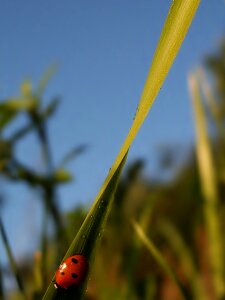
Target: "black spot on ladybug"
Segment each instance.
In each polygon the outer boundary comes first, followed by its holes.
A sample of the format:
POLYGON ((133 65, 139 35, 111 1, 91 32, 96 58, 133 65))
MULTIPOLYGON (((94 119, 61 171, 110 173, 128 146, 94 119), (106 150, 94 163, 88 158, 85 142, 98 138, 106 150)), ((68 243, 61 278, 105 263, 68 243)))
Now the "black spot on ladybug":
POLYGON ((74 258, 72 258, 72 262, 76 264, 78 263, 78 260, 74 258))
POLYGON ((75 273, 73 273, 71 274, 72 278, 77 278, 79 276, 75 273))
POLYGON ((61 276, 62 275, 66 274, 64 272, 60 272, 61 276))

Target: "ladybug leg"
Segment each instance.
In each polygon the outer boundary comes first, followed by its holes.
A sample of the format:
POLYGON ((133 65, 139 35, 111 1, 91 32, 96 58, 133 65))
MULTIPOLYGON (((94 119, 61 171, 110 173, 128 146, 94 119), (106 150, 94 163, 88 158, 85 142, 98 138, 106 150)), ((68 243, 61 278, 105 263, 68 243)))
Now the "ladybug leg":
POLYGON ((55 289, 58 289, 59 288, 57 284, 55 282, 54 285, 55 289))
POLYGON ((52 284, 53 282, 54 284, 55 289, 59 289, 59 287, 57 283, 56 284, 56 280, 52 280, 52 284))

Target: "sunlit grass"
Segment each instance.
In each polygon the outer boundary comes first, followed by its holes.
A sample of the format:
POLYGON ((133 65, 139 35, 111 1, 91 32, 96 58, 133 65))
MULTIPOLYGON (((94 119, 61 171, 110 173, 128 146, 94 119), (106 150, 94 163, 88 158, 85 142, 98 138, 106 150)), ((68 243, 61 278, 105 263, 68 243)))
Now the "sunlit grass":
POLYGON ((212 278, 217 299, 221 299, 225 296, 224 274, 224 248, 223 244, 224 240, 222 233, 221 222, 221 216, 219 208, 219 199, 216 174, 209 137, 208 135, 207 122, 203 106, 202 104, 199 83, 196 75, 193 74, 189 76, 189 86, 191 94, 194 111, 196 128, 196 151, 200 176, 202 192, 204 197, 204 203, 203 208, 205 217, 205 221, 208 233, 209 243, 209 250, 211 270, 212 278))
MULTIPOLYGON (((123 144, 94 202, 83 224, 63 259, 73 254, 78 253, 84 254, 87 258, 91 267, 91 259, 94 254, 97 237, 103 228, 107 216, 110 212, 114 194, 120 174, 126 159, 126 156, 132 143, 144 121, 170 69, 188 30, 200 2, 200 0, 190 0, 184 1, 177 0, 173 1, 162 31, 159 41, 141 97, 133 123, 123 144)), ((58 299, 74 299, 75 295, 77 299, 82 299, 84 293, 86 289, 86 281, 79 288, 72 292, 66 291, 59 291, 55 289, 52 281, 43 299, 45 300, 58 299)))
POLYGON ((168 276, 174 283, 180 292, 181 295, 183 299, 188 300, 188 298, 186 295, 184 287, 176 274, 164 258, 163 256, 150 239, 146 235, 142 229, 139 225, 139 224, 133 221, 132 224, 135 231, 137 235, 143 243, 146 246, 150 253, 165 272, 168 276))

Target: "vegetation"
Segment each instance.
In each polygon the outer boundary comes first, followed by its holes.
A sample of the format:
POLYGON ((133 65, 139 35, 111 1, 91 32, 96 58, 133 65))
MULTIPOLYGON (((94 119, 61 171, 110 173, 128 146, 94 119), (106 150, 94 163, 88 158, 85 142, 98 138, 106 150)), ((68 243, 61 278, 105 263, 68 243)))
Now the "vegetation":
POLYGON ((61 212, 56 196, 56 192, 59 186, 73 180, 71 175, 65 168, 64 163, 85 151, 85 146, 79 146, 68 152, 57 167, 53 166, 47 131, 47 122, 54 114, 59 103, 59 99, 53 99, 47 107, 43 107, 42 99, 44 89, 53 71, 52 67, 44 77, 37 89, 33 90, 29 82, 22 83, 21 96, 1 102, 0 117, 1 140, 0 167, 1 175, 14 182, 21 182, 40 192, 43 206, 43 227, 40 240, 40 250, 23 263, 16 264, 13 257, 14 245, 9 245, 3 223, 1 227, 3 241, 9 256, 11 268, 18 283, 18 290, 5 291, 2 282, 2 272, 0 272, 0 299, 42 299, 80 299, 93 300, 128 299, 132 300, 143 299, 171 299, 222 300, 225 296, 224 283, 224 239, 222 233, 224 229, 224 216, 225 156, 224 106, 225 82, 225 48, 223 42, 219 51, 206 59, 203 69, 189 76, 190 95, 192 99, 196 129, 196 145, 179 167, 174 169, 177 150, 169 145, 164 150, 159 158, 163 171, 171 168, 171 177, 166 181, 154 181, 143 176, 144 162, 140 159, 129 165, 121 175, 128 151, 159 90, 184 38, 198 5, 198 1, 186 1, 184 5, 179 1, 174 1, 165 25, 149 74, 133 125, 90 211, 82 207, 76 207, 68 213, 61 212), (87 257, 91 268, 90 280, 85 282, 77 291, 56 291, 53 286, 52 277, 61 260, 75 253, 82 253, 87 257), (30 132, 35 133, 42 148, 46 171, 41 173, 22 164, 16 157, 15 145, 30 132), (20 113, 27 116, 27 126, 17 129, 8 139, 4 138, 4 132, 20 113), (54 225, 54 234, 47 234, 46 228, 51 218, 54 225))

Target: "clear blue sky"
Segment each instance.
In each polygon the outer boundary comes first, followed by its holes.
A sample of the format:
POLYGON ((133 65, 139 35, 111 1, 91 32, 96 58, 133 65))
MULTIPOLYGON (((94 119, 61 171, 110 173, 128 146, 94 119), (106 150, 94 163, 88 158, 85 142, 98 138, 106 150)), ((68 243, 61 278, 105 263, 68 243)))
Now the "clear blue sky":
MULTIPOLYGON (((135 0, 91 1, 75 0, 59 1, 52 0, 12 1, 1 2, 0 17, 0 95, 1 99, 18 94, 20 83, 26 78, 31 78, 35 85, 47 67, 53 63, 58 63, 59 67, 58 72, 51 81, 47 90, 46 99, 55 95, 62 95, 62 101, 56 117, 51 120, 49 128, 55 164, 72 146, 85 143, 90 146, 89 151, 68 166, 77 181, 60 189, 60 204, 65 210, 80 202, 89 203, 93 200, 109 169, 131 124, 157 42, 171 1, 147 0, 139 1, 135 0)), ((191 110, 186 80, 188 72, 201 63, 204 55, 213 51, 221 38, 225 33, 225 4, 223 0, 211 1, 203 0, 183 46, 153 107, 131 150, 129 160, 141 157, 147 158, 149 173, 154 171, 156 145, 171 143, 190 145, 194 139, 191 110)), ((9 188, 4 182, 0 184, 7 197, 7 204, 4 209, 3 216, 10 238, 11 244, 16 245, 18 257, 30 248, 34 236, 38 234, 39 202, 31 191, 27 193, 21 185, 9 188)), ((28 161, 30 165, 39 168, 41 160, 34 137, 30 136, 25 144, 18 146, 18 154, 23 161, 28 161)))

